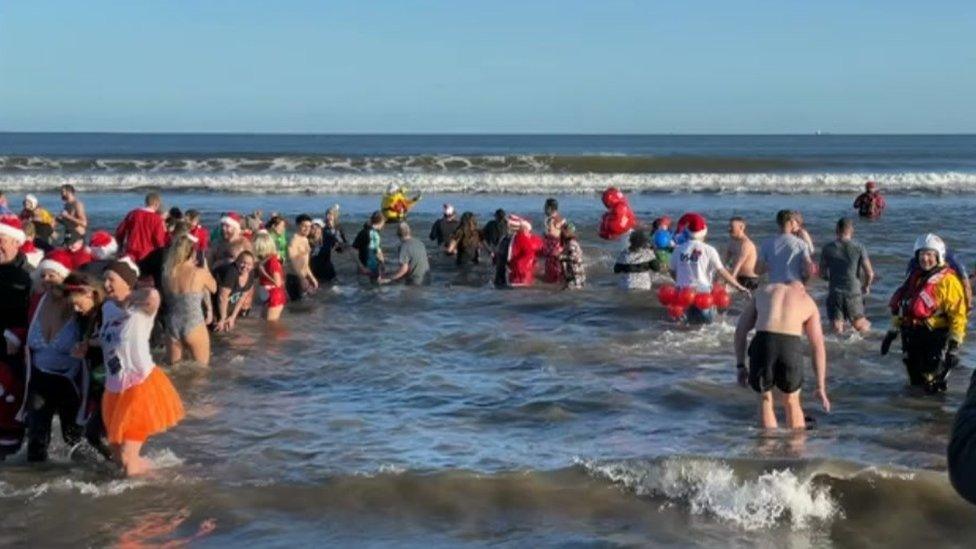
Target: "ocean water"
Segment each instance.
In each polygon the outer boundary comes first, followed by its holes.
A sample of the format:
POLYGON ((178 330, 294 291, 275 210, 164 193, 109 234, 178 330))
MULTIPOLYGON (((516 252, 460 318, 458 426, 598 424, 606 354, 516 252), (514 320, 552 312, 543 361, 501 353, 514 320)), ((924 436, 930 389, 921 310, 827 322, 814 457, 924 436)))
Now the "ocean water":
MULTIPOLYGON (((459 279, 451 261, 429 246, 435 271, 430 288, 372 287, 357 280, 351 258, 338 256, 339 284, 287 310, 279 326, 244 319, 233 334, 215 336, 213 367, 207 370, 185 363, 168 370, 189 408, 186 422, 147 445, 160 470, 150 478, 124 481, 102 467, 73 463, 59 442, 52 463, 32 468, 19 455, 0 466, 0 513, 7 517, 0 543, 45 546, 188 542, 194 545, 600 546, 875 547, 901 546, 968 547, 976 534, 976 510, 954 494, 944 474, 947 434, 976 360, 967 345, 945 396, 923 397, 905 391, 905 372, 896 354, 878 356, 887 298, 899 282, 916 235, 935 230, 971 265, 976 255, 971 217, 976 195, 943 191, 891 193, 888 214, 877 222, 857 223, 857 237, 868 246, 880 278, 866 306, 876 332, 866 337, 828 337, 830 415, 819 409, 807 384, 804 403, 817 428, 799 436, 757 430, 757 396, 736 385, 732 339, 741 299, 714 326, 692 328, 672 323, 652 294, 618 291, 611 266, 619 246, 594 236, 602 207, 595 193, 557 192, 563 213, 580 227, 590 286, 576 293, 548 286, 506 292, 491 288, 486 264, 467 279, 459 279)), ((698 193, 676 188, 632 194, 632 204, 640 220, 692 210, 704 212, 710 223, 709 242, 725 247, 725 219, 745 215, 756 240, 772 235, 776 209, 801 208, 818 246, 829 241, 836 218, 852 213, 851 196, 834 191, 698 193)), ((233 194, 168 188, 165 204, 200 209, 210 224, 225 210, 322 214, 331 203, 342 204, 342 223, 351 234, 380 200, 374 193, 269 194, 244 187, 233 194)), ((424 237, 445 201, 484 220, 498 206, 541 223, 545 193, 525 187, 511 192, 441 192, 431 188, 410 218, 417 234, 424 237)), ((141 198, 118 185, 114 190, 84 193, 95 227, 113 227, 141 198)), ((909 142, 901 158, 931 156, 930 173, 966 170, 946 153, 909 142)), ((10 153, 48 158, 80 158, 83 153, 50 144, 10 153)), ((560 154, 607 153, 598 143, 580 144, 560 154)), ((69 170, 40 170, 51 182, 77 180, 69 170)), ((41 203, 56 207, 56 196, 39 187, 41 203)), ((816 281, 809 291, 822 302, 826 285, 816 281)), ((388 227, 383 243, 390 254, 396 238, 388 227)), ((108 172, 98 176, 122 181, 131 174, 108 172)), ((106 158, 115 144, 90 154, 106 158)), ((468 156, 486 152, 471 145, 468 156)), ((7 191, 15 203, 21 190, 7 191)), ((362 144, 363 154, 380 154, 362 144)), ((866 155, 862 146, 848 156, 866 155)))

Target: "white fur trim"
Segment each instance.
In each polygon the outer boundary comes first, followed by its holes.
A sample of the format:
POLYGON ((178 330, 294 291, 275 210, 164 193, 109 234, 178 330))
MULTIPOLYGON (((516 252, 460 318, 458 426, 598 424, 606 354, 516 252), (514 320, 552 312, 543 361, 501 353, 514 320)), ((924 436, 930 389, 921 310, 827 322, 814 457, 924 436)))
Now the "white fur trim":
POLYGON ((21 230, 11 226, 4 223, 0 223, 0 235, 8 236, 12 238, 18 242, 18 244, 23 244, 26 240, 26 234, 21 230))
POLYGON ((45 259, 40 262, 37 268, 37 272, 42 272, 45 270, 51 270, 57 273, 63 277, 67 277, 70 273, 70 269, 58 262, 50 259, 45 259))
POLYGON ((689 231, 689 235, 691 239, 698 240, 704 240, 707 234, 708 230, 707 228, 697 232, 693 232, 689 231))
POLYGON ((117 242, 113 239, 108 245, 101 247, 90 247, 91 254, 96 259, 101 260, 108 259, 116 255, 118 248, 117 242))
POLYGON ((15 347, 19 348, 22 344, 21 339, 15 335, 10 329, 4 331, 3 335, 5 340, 11 344, 15 347))
POLYGON ((226 224, 231 225, 237 228, 237 229, 241 229, 241 223, 233 218, 228 216, 225 216, 220 219, 221 224, 226 224))

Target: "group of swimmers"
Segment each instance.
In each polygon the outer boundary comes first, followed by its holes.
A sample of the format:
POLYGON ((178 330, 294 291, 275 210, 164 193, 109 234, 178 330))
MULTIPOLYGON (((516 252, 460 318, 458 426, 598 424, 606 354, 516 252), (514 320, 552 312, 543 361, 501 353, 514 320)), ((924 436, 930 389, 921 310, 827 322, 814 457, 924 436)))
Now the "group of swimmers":
MULTIPOLYGON (((18 451, 26 435, 28 461, 46 460, 53 416, 58 414, 65 442, 73 448, 86 444, 135 475, 149 467, 139 453, 146 438, 174 426, 184 414, 179 397, 150 353, 154 341, 165 345, 167 364, 188 357, 205 366, 210 361, 210 333, 234 331, 237 321, 259 307, 267 321, 278 321, 284 307, 335 281, 334 254, 349 251, 358 273, 376 284, 428 284, 431 264, 426 246, 407 222, 409 209, 420 197, 406 198, 406 190, 394 187, 350 242, 339 222, 339 205, 330 207, 322 219, 305 214, 295 217, 290 237, 283 216, 224 212, 214 232, 202 225, 199 211, 164 210, 159 193, 148 193, 144 206, 129 212, 114 231, 90 231, 84 205, 70 185, 62 187, 63 212, 54 217, 29 194, 19 215, 10 211, 0 195, 0 323, 6 342, 0 353, 0 456, 18 451), (395 223, 398 242, 396 268, 387 268, 381 236, 387 222, 395 223)), ((803 379, 802 334, 809 340, 817 382, 816 394, 827 410, 826 361, 819 308, 806 291, 806 282, 818 275, 828 281, 826 309, 833 330, 841 334, 848 323, 859 332, 870 330, 862 302, 872 286, 874 271, 864 246, 853 240, 853 222, 845 217, 838 222, 836 239, 823 247, 816 262, 813 241, 797 211, 782 210, 776 218, 780 233, 758 247, 748 237, 746 220, 736 216, 729 221, 730 244, 723 258, 706 240, 709 225, 703 215, 689 211, 674 224, 667 216, 656 219, 645 233, 620 189, 610 188, 602 196, 607 209, 598 228, 601 238, 626 242, 613 265, 625 289, 649 291, 657 278, 669 275, 675 284, 658 284, 660 297, 674 317, 690 323, 711 323, 717 309, 728 307, 726 285, 750 297, 738 321, 735 344, 739 381, 761 394, 761 424, 775 428, 774 396, 785 406, 787 424, 795 430, 806 427, 799 397, 803 379)), ((882 344, 883 355, 899 336, 910 383, 931 392, 945 391, 948 372, 957 364, 973 293, 964 270, 937 235, 919 237, 905 281, 889 302, 894 320, 882 344)), ((576 290, 586 284, 583 253, 574 225, 560 213, 557 200, 546 200, 542 235, 535 234, 529 220, 500 210, 482 227, 473 212, 458 213, 447 203, 428 236, 466 275, 479 263, 494 264, 493 284, 510 288, 533 285, 539 260, 543 281, 576 290)), ((884 200, 872 182, 854 205, 863 218, 877 218, 884 209, 884 200)))

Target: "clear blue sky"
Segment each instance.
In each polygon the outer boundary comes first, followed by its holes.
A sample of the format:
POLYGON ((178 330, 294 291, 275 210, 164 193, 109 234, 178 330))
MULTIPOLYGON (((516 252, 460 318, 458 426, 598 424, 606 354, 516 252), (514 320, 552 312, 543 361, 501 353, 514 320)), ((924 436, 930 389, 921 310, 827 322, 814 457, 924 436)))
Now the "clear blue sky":
POLYGON ((10 0, 0 4, 0 131, 226 131, 259 132, 804 133, 817 130, 853 133, 976 132, 976 1, 731 0, 687 1, 404 1, 200 0, 81 1, 10 0))

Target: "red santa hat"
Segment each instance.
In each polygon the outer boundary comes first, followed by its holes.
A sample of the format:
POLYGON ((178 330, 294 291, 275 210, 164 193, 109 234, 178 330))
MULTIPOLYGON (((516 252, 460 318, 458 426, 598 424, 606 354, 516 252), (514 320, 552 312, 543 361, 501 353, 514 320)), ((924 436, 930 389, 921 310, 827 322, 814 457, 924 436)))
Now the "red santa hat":
POLYGON ((508 227, 512 230, 521 230, 532 231, 532 226, 528 220, 516 215, 510 214, 507 219, 508 227))
POLYGON ((46 270, 52 270, 63 278, 68 276, 73 266, 73 258, 70 252, 62 249, 55 249, 50 251, 40 263, 36 271, 40 273, 46 270))
POLYGON ((106 231, 97 231, 91 235, 89 246, 92 256, 99 260, 109 259, 115 256, 118 251, 118 244, 112 235, 106 231))
POLYGON ((227 212, 221 219, 221 224, 226 224, 234 227, 239 230, 242 228, 242 217, 236 212, 227 212))
POLYGON ((11 237, 21 246, 26 240, 26 235, 23 230, 21 220, 15 215, 5 215, 0 218, 0 235, 11 237))
POLYGON ((702 215, 692 212, 683 216, 687 222, 686 228, 691 238, 695 240, 703 240, 707 234, 707 224, 705 219, 702 215))

